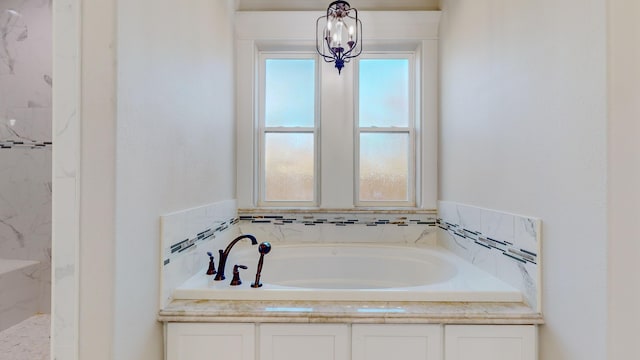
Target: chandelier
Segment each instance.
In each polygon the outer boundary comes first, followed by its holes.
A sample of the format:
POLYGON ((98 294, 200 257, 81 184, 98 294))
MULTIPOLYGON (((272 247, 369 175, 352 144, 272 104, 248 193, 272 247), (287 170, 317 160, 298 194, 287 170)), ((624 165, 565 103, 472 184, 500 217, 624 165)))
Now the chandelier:
POLYGON ((319 55, 327 62, 334 62, 337 69, 340 75, 343 65, 362 53, 362 24, 358 17, 357 9, 351 8, 348 2, 339 0, 331 3, 327 9, 326 15, 318 18, 316 22, 316 48, 319 55))

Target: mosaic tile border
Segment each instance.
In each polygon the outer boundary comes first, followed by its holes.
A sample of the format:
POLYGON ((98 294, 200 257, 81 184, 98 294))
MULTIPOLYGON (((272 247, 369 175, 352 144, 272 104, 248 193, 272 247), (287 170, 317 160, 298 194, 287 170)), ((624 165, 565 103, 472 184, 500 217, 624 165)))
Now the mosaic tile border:
POLYGON ((239 221, 257 224, 263 223, 264 224, 282 225, 293 224, 302 224, 306 226, 326 225, 343 226, 350 226, 354 225, 363 226, 411 226, 415 225, 435 227, 437 225, 436 220, 436 216, 432 214, 412 214, 408 215, 388 214, 360 214, 350 213, 348 214, 335 212, 337 213, 295 214, 274 215, 274 213, 254 214, 256 213, 248 214, 239 213, 239 221))
POLYGON ((50 141, 28 141, 6 140, 0 140, 0 149, 24 148, 38 149, 51 147, 54 144, 50 141))
POLYGON ((161 254, 157 261, 160 274, 160 282, 159 303, 161 308, 170 302, 173 290, 185 281, 202 270, 207 264, 209 259, 206 255, 206 251, 212 251, 220 245, 228 243, 238 232, 238 221, 236 200, 230 199, 177 211, 160 216, 160 234, 161 254))
POLYGON ((181 240, 169 245, 170 252, 168 257, 163 260, 163 266, 168 265, 171 261, 171 259, 190 248, 194 246, 199 242, 212 238, 228 229, 233 225, 237 224, 241 220, 237 217, 222 222, 215 228, 211 227, 207 228, 202 231, 197 233, 195 237, 181 240))
POLYGON ((523 249, 511 242, 498 240, 485 235, 478 231, 469 230, 458 224, 453 224, 438 218, 436 221, 438 227, 448 232, 452 235, 465 239, 472 240, 476 245, 495 250, 516 261, 524 263, 531 263, 537 266, 538 256, 535 252, 523 249))

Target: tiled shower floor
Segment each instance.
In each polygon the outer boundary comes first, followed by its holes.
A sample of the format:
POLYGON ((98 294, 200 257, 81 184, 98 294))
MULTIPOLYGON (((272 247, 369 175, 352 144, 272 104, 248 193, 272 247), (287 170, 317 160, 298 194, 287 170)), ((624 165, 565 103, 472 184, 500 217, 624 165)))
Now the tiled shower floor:
POLYGON ((17 324, 1 332, 0 333, 0 360, 48 360, 50 352, 50 327, 51 319, 49 314, 43 314, 41 315, 36 315, 17 324))

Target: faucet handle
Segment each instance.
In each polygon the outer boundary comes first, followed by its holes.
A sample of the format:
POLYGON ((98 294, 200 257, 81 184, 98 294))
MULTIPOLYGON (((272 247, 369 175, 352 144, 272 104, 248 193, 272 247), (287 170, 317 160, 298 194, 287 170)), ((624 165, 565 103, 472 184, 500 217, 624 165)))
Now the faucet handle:
POLYGON ((212 275, 216 274, 214 259, 213 255, 211 252, 207 252, 207 254, 209 257, 209 262, 208 269, 206 273, 208 275, 212 275))
POLYGON ((247 266, 243 265, 239 265, 235 264, 233 270, 233 278, 230 284, 232 286, 236 286, 241 284, 242 282, 240 278, 239 269, 247 269, 247 266))

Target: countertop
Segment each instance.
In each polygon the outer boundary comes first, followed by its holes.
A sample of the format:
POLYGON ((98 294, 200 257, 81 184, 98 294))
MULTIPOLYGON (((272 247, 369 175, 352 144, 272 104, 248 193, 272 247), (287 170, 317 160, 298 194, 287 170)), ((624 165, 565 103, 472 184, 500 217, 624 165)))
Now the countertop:
POLYGON ((511 325, 544 324, 542 314, 536 312, 524 303, 498 302, 385 302, 378 301, 364 302, 336 301, 270 301, 206 300, 175 300, 159 311, 158 320, 162 322, 202 322, 283 323, 363 323, 382 324, 386 323, 405 324, 500 324, 511 325))

